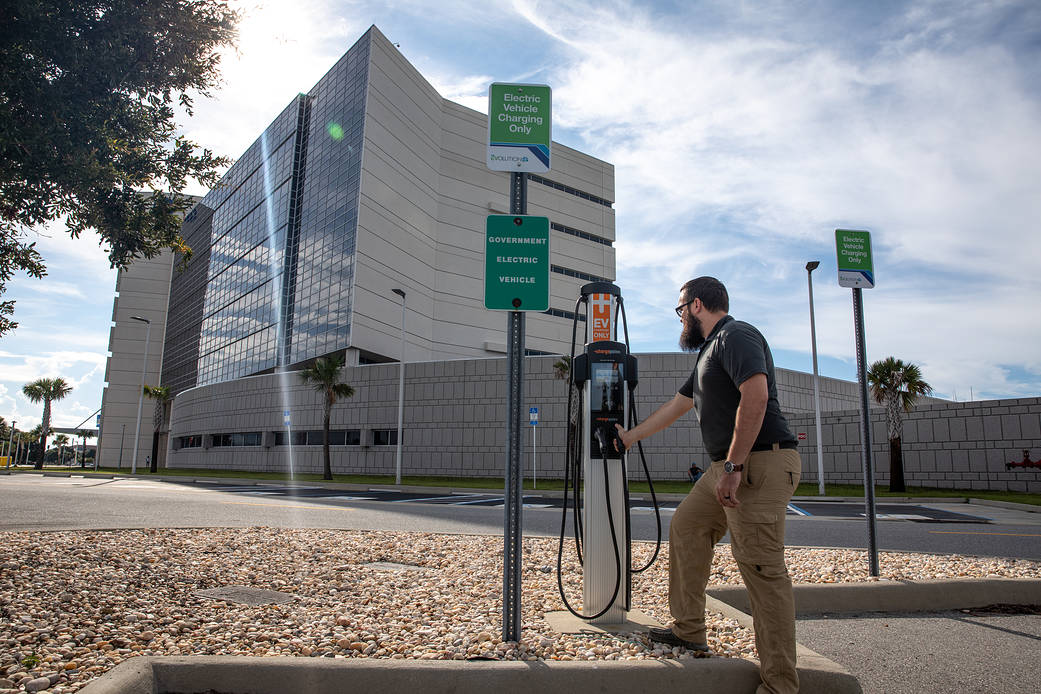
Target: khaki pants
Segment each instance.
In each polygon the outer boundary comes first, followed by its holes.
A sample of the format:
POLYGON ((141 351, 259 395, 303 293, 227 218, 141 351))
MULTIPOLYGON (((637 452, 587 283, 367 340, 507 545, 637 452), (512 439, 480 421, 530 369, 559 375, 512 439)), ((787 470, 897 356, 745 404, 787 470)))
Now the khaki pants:
POLYGON ((749 594, 754 624, 755 643, 760 657, 762 683, 757 694, 787 694, 797 692, 799 687, 796 666, 795 614, 791 580, 784 561, 784 536, 786 507, 800 479, 801 461, 796 449, 776 449, 752 453, 746 463, 737 495, 740 505, 736 508, 724 508, 715 497, 715 485, 723 473, 723 461, 713 462, 678 508, 671 521, 669 601, 674 633, 685 640, 706 643, 705 610, 705 591, 711 568, 715 544, 730 530, 732 551, 749 594))

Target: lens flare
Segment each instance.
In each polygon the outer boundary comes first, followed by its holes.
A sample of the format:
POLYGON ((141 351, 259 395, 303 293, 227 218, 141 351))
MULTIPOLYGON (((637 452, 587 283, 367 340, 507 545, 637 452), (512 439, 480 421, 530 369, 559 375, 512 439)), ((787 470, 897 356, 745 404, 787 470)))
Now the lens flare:
POLYGON ((327 131, 331 138, 336 141, 342 140, 344 136, 344 131, 341 125, 335 122, 330 122, 327 126, 327 131))
MULTIPOLYGON (((261 135, 261 143, 263 178, 265 193, 265 206, 267 230, 267 244, 270 280, 270 298, 274 322, 276 326, 275 347, 276 352, 274 365, 279 376, 283 410, 287 415, 285 420, 286 438, 286 458, 290 480, 295 479, 294 453, 292 443, 292 432, 288 415, 291 409, 289 395, 290 385, 281 354, 283 339, 282 335, 281 306, 283 270, 278 261, 285 249, 285 238, 279 238, 277 234, 278 225, 276 219, 274 207, 274 188, 270 169, 271 157, 266 130, 261 135)), ((283 236, 289 232, 282 231, 283 236)))

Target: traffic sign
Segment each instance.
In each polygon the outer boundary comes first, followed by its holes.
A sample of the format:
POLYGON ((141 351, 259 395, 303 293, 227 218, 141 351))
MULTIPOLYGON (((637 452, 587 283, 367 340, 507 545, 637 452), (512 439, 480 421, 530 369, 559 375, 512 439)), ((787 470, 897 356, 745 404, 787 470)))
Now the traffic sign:
POLYGON ((551 89, 548 85, 492 83, 489 88, 489 102, 487 164, 489 169, 496 171, 543 173, 550 170, 551 141, 552 137, 551 118, 551 89))
POLYGON ((870 236, 869 231, 836 229, 836 245, 838 265, 838 278, 840 287, 857 288, 873 288, 875 284, 870 236))
POLYGON ((529 418, 531 426, 536 426, 538 422, 538 407, 529 407, 529 418))
POLYGON ((284 422, 284 427, 291 427, 291 415, 290 410, 284 410, 283 414, 284 422))
POLYGON ((550 243, 548 218, 522 215, 491 215, 486 219, 485 308, 492 310, 525 311, 546 311, 549 307, 550 243))

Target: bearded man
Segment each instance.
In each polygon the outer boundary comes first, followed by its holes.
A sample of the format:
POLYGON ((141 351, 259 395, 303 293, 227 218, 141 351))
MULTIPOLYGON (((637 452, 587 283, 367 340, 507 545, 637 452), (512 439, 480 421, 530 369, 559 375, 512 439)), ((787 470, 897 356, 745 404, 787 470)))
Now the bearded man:
POLYGON ((676 312, 682 322, 681 349, 697 354, 691 375, 672 399, 631 430, 618 430, 625 447, 666 428, 691 409, 695 409, 706 449, 712 462, 674 514, 670 526, 669 603, 674 622, 669 628, 651 628, 649 635, 654 641, 701 651, 708 651, 705 621, 705 592, 716 544, 729 529, 732 551, 749 594, 762 682, 756 694, 795 694, 800 687, 796 667, 795 613, 791 581, 784 560, 785 510, 802 474, 796 440, 779 408, 772 355, 766 340, 756 328, 729 315, 729 299, 725 286, 713 277, 697 277, 682 287, 676 312))

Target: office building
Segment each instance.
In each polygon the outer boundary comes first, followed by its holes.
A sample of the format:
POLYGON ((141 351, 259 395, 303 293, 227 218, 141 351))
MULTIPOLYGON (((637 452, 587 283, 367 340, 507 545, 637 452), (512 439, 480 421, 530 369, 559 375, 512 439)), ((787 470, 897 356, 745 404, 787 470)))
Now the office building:
MULTIPOLYGON (((403 353, 407 362, 503 356, 505 352, 505 314, 483 308, 485 217, 509 210, 509 174, 486 169, 487 116, 441 97, 376 27, 371 27, 307 93, 296 95, 186 218, 181 233, 194 251, 184 269, 174 257, 158 271, 131 269, 129 276, 143 275, 146 283, 169 281, 169 302, 154 314, 151 352, 161 359, 161 372, 149 371, 148 383, 168 385, 174 394, 255 375, 297 369, 324 355, 342 355, 349 366, 397 361, 403 353), (401 310, 405 311, 405 341, 401 339, 401 310)), ((528 315, 526 345, 530 354, 559 354, 569 349, 573 306, 579 287, 589 281, 614 280, 614 170, 610 164, 554 142, 552 171, 529 179, 527 212, 551 219, 550 310, 528 315)), ((139 373, 121 347, 141 343, 141 325, 123 326, 114 311, 113 358, 107 392, 137 393, 139 373)), ((107 464, 130 444, 122 432, 133 397, 111 409, 102 426, 102 453, 107 464)), ((150 445, 150 428, 143 425, 138 459, 150 445)), ((138 302, 120 291, 119 306, 138 302)))

